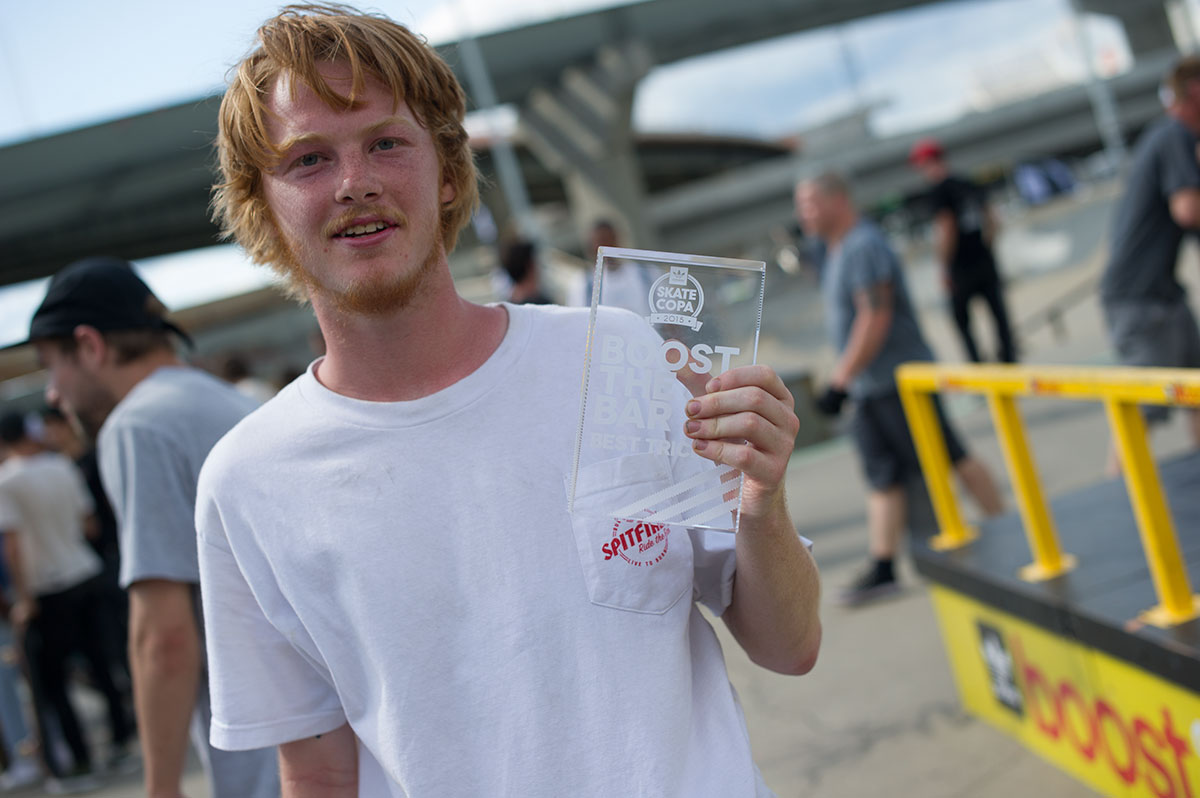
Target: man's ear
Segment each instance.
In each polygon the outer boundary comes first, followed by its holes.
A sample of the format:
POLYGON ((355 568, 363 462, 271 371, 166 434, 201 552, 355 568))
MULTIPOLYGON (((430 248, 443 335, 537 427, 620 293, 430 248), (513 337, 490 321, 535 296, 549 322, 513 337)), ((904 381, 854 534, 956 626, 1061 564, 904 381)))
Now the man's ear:
POLYGON ((91 371, 97 370, 108 359, 109 349, 103 335, 95 328, 89 325, 77 325, 73 331, 72 336, 76 345, 76 356, 80 363, 91 371))
POLYGON ((440 203, 444 206, 454 201, 457 195, 456 188, 450 180, 445 180, 442 185, 439 194, 440 203))

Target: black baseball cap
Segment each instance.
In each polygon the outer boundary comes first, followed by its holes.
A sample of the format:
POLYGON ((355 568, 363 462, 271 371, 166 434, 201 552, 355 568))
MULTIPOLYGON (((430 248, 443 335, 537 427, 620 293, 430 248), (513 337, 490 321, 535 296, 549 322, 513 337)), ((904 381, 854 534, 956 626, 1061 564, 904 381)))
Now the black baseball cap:
POLYGON ((170 330, 179 336, 190 346, 194 346, 191 338, 181 329, 163 316, 164 306, 138 276, 128 261, 113 256, 94 256, 75 262, 56 273, 51 280, 45 297, 32 318, 28 342, 50 338, 71 337, 77 325, 88 325, 102 332, 142 329, 170 330))

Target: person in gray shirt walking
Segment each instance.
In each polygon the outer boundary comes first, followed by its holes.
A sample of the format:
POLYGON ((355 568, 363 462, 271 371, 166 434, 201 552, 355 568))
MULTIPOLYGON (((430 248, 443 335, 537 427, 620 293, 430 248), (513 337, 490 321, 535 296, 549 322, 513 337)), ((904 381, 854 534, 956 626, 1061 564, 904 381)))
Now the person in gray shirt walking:
POLYGON ((45 397, 97 439, 101 478, 118 522, 121 552, 120 585, 128 590, 130 655, 136 713, 145 768, 145 787, 148 798, 179 798, 189 731, 215 798, 276 798, 280 793, 277 762, 273 748, 234 753, 212 748, 208 742, 210 712, 201 620, 197 542, 193 516, 199 470, 214 443, 258 405, 224 382, 183 363, 176 355, 171 334, 190 339, 165 317, 166 309, 124 259, 95 256, 72 264, 55 275, 31 323, 29 338, 49 376, 45 397))
MULTIPOLYGON (((1197 137, 1200 133, 1200 57, 1189 56, 1179 60, 1166 77, 1161 92, 1167 114, 1144 131, 1132 155, 1125 187, 1113 217, 1109 258, 1101 280, 1101 300, 1110 337, 1120 363, 1130 366, 1200 368, 1200 331, 1175 270, 1184 232, 1200 230, 1200 165, 1197 160, 1197 137)), ((1169 407, 1148 405, 1143 411, 1148 423, 1160 423, 1168 417, 1169 407)), ((1192 442, 1200 446, 1200 411, 1189 411, 1192 442)), ((1116 448, 1111 449, 1108 470, 1113 476, 1121 470, 1116 448)))
MULTIPOLYGON (((828 387, 816 404, 822 412, 835 416, 849 397, 856 404, 851 431, 868 486, 869 565, 841 595, 842 604, 856 605, 897 592, 893 563, 907 519, 906 483, 921 472, 893 373, 904 362, 933 360, 933 354, 923 336, 908 293, 899 260, 878 227, 861 217, 851 199, 849 186, 841 176, 829 173, 798 184, 795 197, 797 219, 805 233, 820 238, 826 245, 828 255, 821 271, 821 288, 827 331, 839 356, 828 387)), ((978 460, 970 456, 946 418, 939 403, 935 403, 942 432, 955 473, 986 516, 1002 512, 1002 500, 988 469, 978 460)))

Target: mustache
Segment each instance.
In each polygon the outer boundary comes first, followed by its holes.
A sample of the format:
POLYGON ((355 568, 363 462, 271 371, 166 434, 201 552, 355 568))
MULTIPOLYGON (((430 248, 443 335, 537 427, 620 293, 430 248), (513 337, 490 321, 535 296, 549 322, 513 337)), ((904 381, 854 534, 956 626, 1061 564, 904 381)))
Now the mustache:
POLYGON ((333 220, 325 225, 322 231, 325 238, 330 238, 348 227, 357 219, 366 217, 376 220, 380 220, 395 226, 407 226, 407 217, 403 212, 395 208, 373 205, 375 206, 356 206, 349 208, 333 220))

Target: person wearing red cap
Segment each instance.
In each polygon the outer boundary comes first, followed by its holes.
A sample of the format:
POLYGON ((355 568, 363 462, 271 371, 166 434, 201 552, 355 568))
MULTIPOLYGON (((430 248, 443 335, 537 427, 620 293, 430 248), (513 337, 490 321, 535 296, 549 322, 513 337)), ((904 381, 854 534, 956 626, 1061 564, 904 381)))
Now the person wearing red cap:
POLYGON ((942 281, 950 296, 953 316, 968 357, 973 363, 983 360, 971 329, 969 304, 978 296, 986 302, 994 318, 999 361, 1011 363, 1017 361, 1017 352, 992 247, 995 224, 983 190, 973 183, 950 172, 942 145, 936 139, 926 138, 916 142, 910 153, 910 162, 932 185, 929 197, 934 214, 936 252, 942 269, 942 281))

